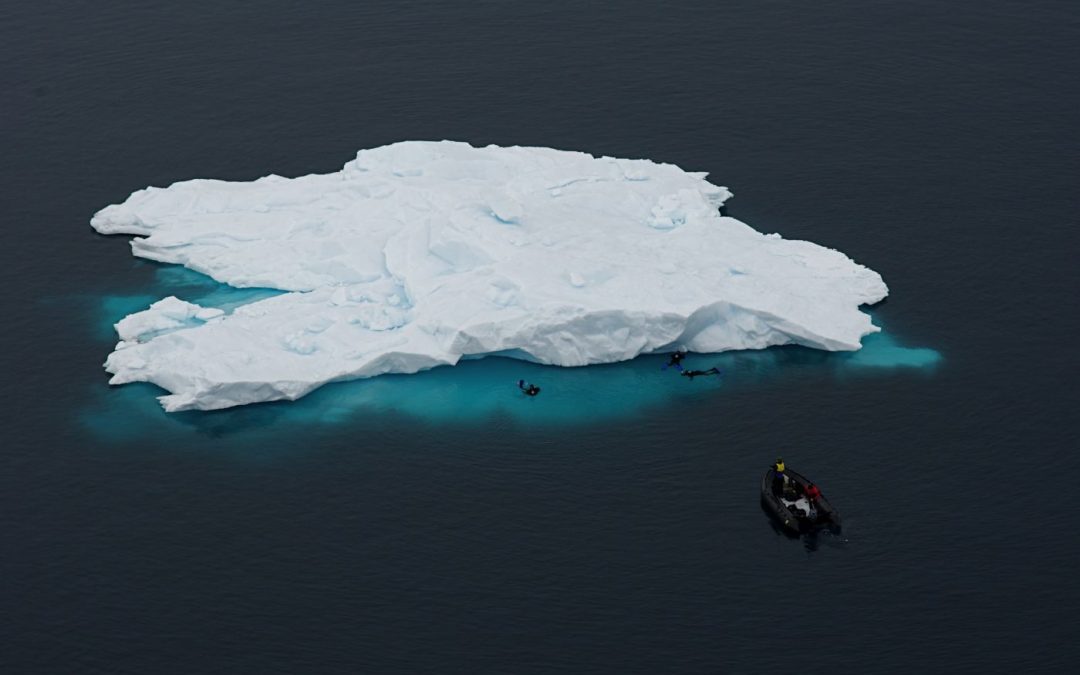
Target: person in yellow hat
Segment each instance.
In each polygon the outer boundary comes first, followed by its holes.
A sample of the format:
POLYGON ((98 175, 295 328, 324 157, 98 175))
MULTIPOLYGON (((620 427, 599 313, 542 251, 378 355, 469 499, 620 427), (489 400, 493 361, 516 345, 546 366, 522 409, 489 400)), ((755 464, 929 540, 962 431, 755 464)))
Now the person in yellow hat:
POLYGON ((774 471, 773 486, 773 492, 781 497, 784 493, 786 484, 789 480, 785 472, 786 467, 782 457, 778 457, 775 461, 772 467, 774 471))

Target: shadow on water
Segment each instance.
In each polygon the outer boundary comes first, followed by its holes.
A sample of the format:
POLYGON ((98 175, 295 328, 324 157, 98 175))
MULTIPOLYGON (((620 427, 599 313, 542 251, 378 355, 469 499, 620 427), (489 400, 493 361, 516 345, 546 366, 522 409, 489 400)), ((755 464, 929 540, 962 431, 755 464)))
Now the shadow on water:
MULTIPOLYGON (((150 384, 131 384, 116 388, 96 386, 82 420, 94 433, 118 440, 194 431, 209 436, 278 434, 318 426, 362 425, 392 413, 444 425, 490 425, 492 421, 530 426, 574 425, 629 417, 688 397, 726 396, 743 388, 801 372, 827 372, 837 377, 882 374, 898 368, 931 372, 943 357, 933 349, 904 347, 890 334, 882 332, 866 337, 859 352, 839 353, 789 346, 761 350, 689 355, 684 365, 692 369, 720 368, 722 375, 685 378, 672 369, 665 370, 666 355, 646 355, 627 362, 575 368, 546 366, 495 356, 409 375, 386 375, 370 379, 326 385, 296 402, 274 402, 210 412, 163 413, 155 398, 164 391, 150 384), (520 378, 541 385, 543 392, 537 397, 525 397, 515 385, 520 378)), ((154 291, 102 297, 97 303, 92 332, 98 337, 126 314, 143 309, 154 300, 168 295, 227 310, 277 294, 269 289, 234 289, 183 268, 162 265, 154 271, 154 291)))

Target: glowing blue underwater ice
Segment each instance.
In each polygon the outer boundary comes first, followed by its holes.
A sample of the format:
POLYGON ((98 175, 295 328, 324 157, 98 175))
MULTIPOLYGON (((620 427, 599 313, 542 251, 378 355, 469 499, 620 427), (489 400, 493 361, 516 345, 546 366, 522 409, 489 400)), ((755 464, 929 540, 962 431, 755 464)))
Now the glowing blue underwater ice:
MULTIPOLYGON (((544 366, 508 358, 490 357, 410 375, 392 375, 328 385, 297 401, 262 404, 214 412, 165 413, 154 398, 164 391, 147 383, 98 390, 103 393, 83 419, 94 432, 116 439, 148 438, 165 431, 210 426, 222 432, 265 433, 267 427, 354 424, 392 411, 439 424, 483 424, 499 416, 527 426, 579 424, 629 417, 685 397, 735 396, 741 387, 771 379, 794 369, 820 369, 840 374, 871 373, 898 368, 933 369, 943 358, 933 349, 903 347, 885 332, 867 336, 859 352, 826 352, 800 347, 690 355, 686 360, 687 367, 701 370, 715 365, 723 371, 723 377, 700 377, 690 381, 671 369, 663 370, 667 355, 646 355, 627 362, 574 368, 544 366), (515 385, 520 378, 540 385, 543 393, 532 399, 521 394, 515 385)), ((103 297, 95 333, 116 338, 111 325, 127 314, 143 309, 154 299, 171 294, 192 303, 227 310, 277 294, 269 289, 235 289, 178 266, 157 268, 153 293, 103 297)))

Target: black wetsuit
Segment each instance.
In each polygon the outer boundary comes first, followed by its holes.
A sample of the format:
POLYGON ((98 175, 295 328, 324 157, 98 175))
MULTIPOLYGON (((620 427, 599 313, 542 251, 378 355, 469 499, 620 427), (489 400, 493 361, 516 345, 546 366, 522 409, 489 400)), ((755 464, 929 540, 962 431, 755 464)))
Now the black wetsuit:
POLYGON ((672 354, 668 363, 667 366, 673 366, 676 368, 681 370, 681 362, 686 356, 686 352, 679 351, 672 354))
POLYGON ((715 367, 714 367, 704 371, 698 370, 683 371, 682 375, 688 377, 692 380, 694 377, 702 375, 719 375, 720 371, 715 367))
POLYGON ((540 391, 540 387, 534 384, 526 384, 523 380, 519 380, 518 386, 526 395, 531 396, 536 396, 540 391))

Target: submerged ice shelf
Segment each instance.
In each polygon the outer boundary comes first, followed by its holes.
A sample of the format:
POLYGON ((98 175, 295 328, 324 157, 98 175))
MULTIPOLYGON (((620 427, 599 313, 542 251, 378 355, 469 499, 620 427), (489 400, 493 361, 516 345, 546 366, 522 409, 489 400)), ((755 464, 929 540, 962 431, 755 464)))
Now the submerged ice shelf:
MULTIPOLYGON (((669 414, 672 406, 682 412, 695 401, 713 401, 721 412, 758 386, 787 386, 803 377, 827 377, 839 382, 866 376, 932 374, 943 358, 935 349, 905 347, 887 328, 865 338, 858 352, 829 352, 793 346, 690 356, 686 363, 693 368, 718 367, 725 372, 721 378, 698 378, 691 382, 671 369, 662 369, 669 355, 644 355, 629 361, 585 368, 560 368, 495 357, 463 362, 452 368, 438 368, 407 376, 387 376, 330 384, 295 402, 165 414, 152 397, 161 391, 154 385, 135 384, 111 391, 95 388, 91 402, 79 417, 90 432, 109 441, 174 441, 187 448, 192 434, 246 438, 256 443, 260 456, 276 440, 306 438, 309 432, 346 427, 364 435, 382 424, 398 429, 402 421, 485 428, 501 423, 541 428, 583 425, 669 414), (543 385, 543 394, 529 399, 516 388, 519 377, 543 385)), ((192 302, 226 309, 251 300, 250 291, 224 286, 181 268, 158 267, 150 290, 159 294, 175 293, 192 302)), ((90 320, 102 331, 147 302, 140 286, 138 295, 109 295, 102 298, 90 320)), ((881 323, 880 313, 874 312, 875 323, 881 323)))
POLYGON ((569 366, 614 362, 682 345, 694 352, 719 352, 792 344, 832 351, 858 350, 862 337, 878 330, 858 306, 879 302, 888 292, 879 275, 829 248, 761 233, 718 212, 731 193, 675 166, 539 148, 476 148, 460 143, 405 142, 361 152, 339 172, 288 179, 271 176, 248 183, 196 180, 142 190, 94 215, 92 226, 103 234, 136 234, 131 246, 136 256, 185 266, 234 287, 282 290, 225 313, 170 298, 118 323, 122 340, 105 363, 114 384, 149 381, 171 392, 160 399, 166 410, 215 409, 263 401, 298 398, 327 383, 391 373, 410 373, 485 355, 509 356, 542 364, 569 366))

